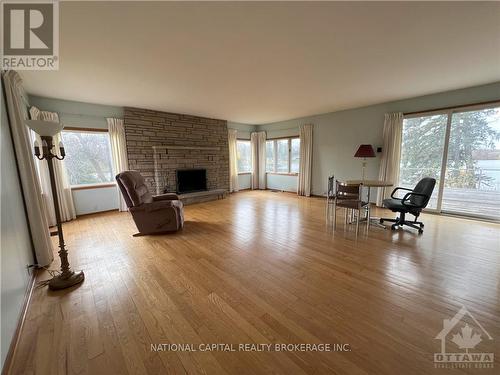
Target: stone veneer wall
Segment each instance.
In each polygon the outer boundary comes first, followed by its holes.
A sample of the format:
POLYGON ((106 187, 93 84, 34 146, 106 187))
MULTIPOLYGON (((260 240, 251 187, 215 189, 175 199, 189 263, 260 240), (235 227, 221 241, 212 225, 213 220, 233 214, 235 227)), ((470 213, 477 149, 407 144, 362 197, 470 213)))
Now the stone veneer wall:
POLYGON ((139 171, 145 178, 151 192, 176 191, 176 169, 207 168, 207 189, 229 189, 229 159, 227 121, 180 114, 126 107, 124 111, 124 121, 129 169, 139 171), (155 158, 154 145, 157 153, 155 158))

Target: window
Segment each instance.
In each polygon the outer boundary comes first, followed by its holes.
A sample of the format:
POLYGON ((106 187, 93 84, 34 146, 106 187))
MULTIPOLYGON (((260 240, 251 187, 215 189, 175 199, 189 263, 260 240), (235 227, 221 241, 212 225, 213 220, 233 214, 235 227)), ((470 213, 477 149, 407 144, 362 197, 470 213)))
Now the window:
POLYGON ((246 140, 237 140, 237 161, 238 173, 250 173, 252 170, 251 147, 250 141, 246 140))
POLYGON ((405 118, 403 125, 403 133, 401 151, 400 178, 399 185, 412 188, 423 176, 435 177, 437 183, 430 201, 428 207, 439 212, 456 213, 465 215, 491 218, 496 220, 500 219, 500 109, 498 105, 451 109, 440 113, 418 115, 405 118))
POLYGON ((268 140, 266 142, 266 172, 275 173, 290 173, 295 174, 299 172, 300 138, 280 138, 282 139, 268 140))
POLYGON ((114 178, 112 166, 109 136, 107 132, 86 130, 65 130, 61 133, 66 153, 65 163, 69 176, 71 186, 110 183, 114 182, 114 178))

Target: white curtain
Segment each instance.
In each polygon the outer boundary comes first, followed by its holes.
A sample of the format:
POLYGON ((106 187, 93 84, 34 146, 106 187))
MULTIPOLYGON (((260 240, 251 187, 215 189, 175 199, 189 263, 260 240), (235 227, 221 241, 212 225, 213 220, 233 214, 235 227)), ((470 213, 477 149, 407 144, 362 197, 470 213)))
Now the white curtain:
POLYGON ((266 134, 265 130, 260 132, 252 132, 251 135, 252 166, 252 189, 259 189, 266 190, 266 173, 265 169, 266 157, 266 134))
POLYGON ((6 95, 6 100, 9 117, 9 121, 18 167, 28 220, 37 264, 41 266, 48 266, 53 260, 53 250, 46 213, 43 209, 43 203, 41 190, 35 167, 32 144, 29 133, 29 129, 24 122, 28 117, 28 100, 22 86, 22 81, 19 75, 14 71, 9 71, 2 74, 6 95))
POLYGON ((230 178, 230 192, 235 192, 239 191, 238 173, 237 158, 237 131, 233 129, 228 129, 228 136, 229 156, 230 178))
POLYGON ((300 158, 299 165, 298 188, 298 195, 310 197, 311 193, 312 162, 313 133, 313 124, 305 124, 300 126, 299 130, 300 136, 300 158))
MULTIPOLYGON (((379 175, 379 180, 389 181, 397 185, 399 178, 399 170, 401 147, 402 133, 403 117, 403 113, 392 113, 390 114, 385 114, 385 119, 383 133, 383 144, 379 175)), ((381 207, 383 199, 390 197, 393 187, 389 187, 385 188, 379 188, 377 195, 377 205, 381 207)))
MULTIPOLYGON (((54 158, 53 163, 58 202, 60 209, 61 221, 64 222, 72 220, 76 218, 76 213, 70 184, 64 160, 58 160, 54 158)), ((38 166, 38 170, 42 191, 42 195, 44 199, 44 208, 47 214, 49 225, 54 226, 56 222, 54 206, 51 189, 47 160, 37 160, 38 166)), ((34 106, 30 108, 30 114, 32 119, 40 119, 46 121, 50 121, 59 122, 59 118, 58 113, 46 111, 41 111, 34 106)), ((53 137, 54 148, 51 150, 59 155, 59 144, 63 140, 60 132, 53 137)), ((41 145, 41 137, 32 131, 32 135, 41 145)))
POLYGON ((259 164, 258 139, 258 135, 255 131, 250 134, 251 148, 252 169, 251 180, 251 188, 254 189, 259 189, 259 176, 258 171, 259 164))
POLYGON ((267 186, 266 181, 266 131, 257 132, 258 142, 258 171, 259 189, 265 190, 267 186))
MULTIPOLYGON (((125 132, 124 127, 124 123, 123 119, 107 118, 108 127, 111 146, 112 159, 113 165, 114 174, 116 175, 121 172, 128 170, 128 161, 127 156, 125 132)), ((127 207, 122 195, 119 193, 119 211, 127 211, 127 207)))

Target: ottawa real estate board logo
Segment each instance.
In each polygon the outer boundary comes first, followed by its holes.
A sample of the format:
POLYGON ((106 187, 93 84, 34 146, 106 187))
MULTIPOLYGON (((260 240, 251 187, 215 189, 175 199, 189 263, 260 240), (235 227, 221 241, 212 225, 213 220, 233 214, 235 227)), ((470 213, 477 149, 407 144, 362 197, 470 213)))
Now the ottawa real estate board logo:
POLYGON ((443 328, 434 339, 441 341, 441 351, 438 353, 434 353, 434 367, 439 368, 467 368, 478 369, 482 368, 489 369, 493 368, 494 364, 494 353, 490 353, 493 339, 486 330, 463 305, 462 308, 450 319, 443 319, 443 328))
POLYGON ((59 62, 59 1, 19 1, 7 0, 1 2, 1 18, 2 22, 1 33, 1 68, 7 70, 58 70, 59 62))

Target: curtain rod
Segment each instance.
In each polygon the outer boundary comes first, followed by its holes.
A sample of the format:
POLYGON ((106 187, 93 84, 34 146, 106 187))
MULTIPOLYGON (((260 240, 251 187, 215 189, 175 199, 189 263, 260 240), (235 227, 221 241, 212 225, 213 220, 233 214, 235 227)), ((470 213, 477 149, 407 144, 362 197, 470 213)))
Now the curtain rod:
POLYGON ((483 105, 494 104, 498 103, 499 105, 500 103, 500 99, 495 100, 479 102, 475 103, 453 106, 443 107, 434 109, 408 112, 403 113, 404 116, 412 115, 421 113, 434 112, 448 110, 453 109, 457 109, 471 107, 483 105))
MULTIPOLYGON (((299 128, 298 126, 296 127, 281 129, 274 129, 258 130, 261 131, 277 131, 294 130, 299 130, 299 128)), ((258 126, 272 126, 272 124, 265 124, 263 125, 255 125, 258 126)))
MULTIPOLYGON (((121 117, 103 115, 85 114, 68 112, 55 110, 51 109, 49 110, 43 109, 35 105, 34 106, 36 107, 41 111, 46 111, 55 112, 59 114, 60 115, 76 117, 83 118, 94 118, 104 120, 106 121, 106 119, 111 117, 114 118, 119 118, 121 117)), ((30 107, 34 105, 30 104, 30 107)))
POLYGON ((106 120, 109 117, 107 116, 102 115, 84 114, 80 114, 67 112, 61 111, 55 111, 62 115, 69 116, 84 118, 94 118, 106 120))

